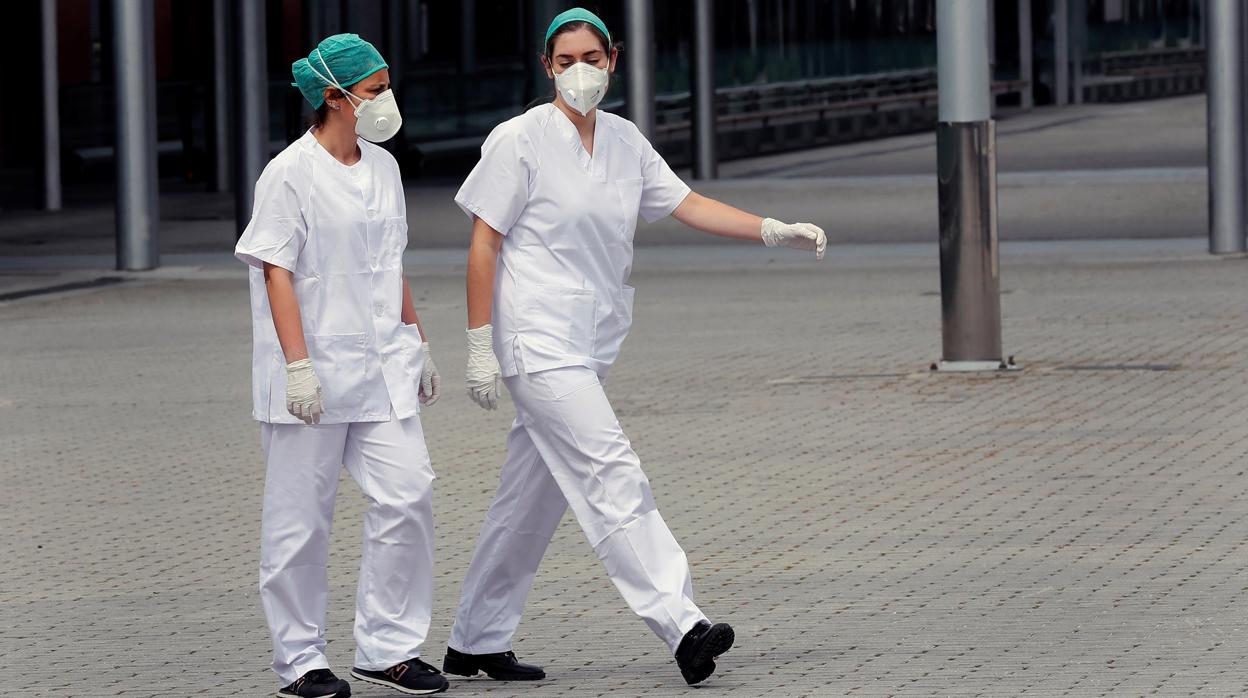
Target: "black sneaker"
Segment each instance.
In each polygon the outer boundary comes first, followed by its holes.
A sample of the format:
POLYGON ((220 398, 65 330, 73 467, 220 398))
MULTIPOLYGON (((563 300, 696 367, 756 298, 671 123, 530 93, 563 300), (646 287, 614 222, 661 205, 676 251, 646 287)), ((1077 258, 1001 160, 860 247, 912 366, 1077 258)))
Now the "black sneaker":
POLYGON ((715 660, 732 646, 735 636, 733 629, 728 624, 720 623, 712 625, 706 620, 700 622, 685 634, 677 649, 675 656, 682 675, 688 684, 695 685, 712 675, 716 667, 715 660))
POLYGON ((511 651, 487 654, 466 654, 448 647, 443 666, 443 672, 464 676, 475 676, 480 670, 492 679, 506 681, 523 681, 544 679, 546 675, 542 667, 521 663, 511 651))
POLYGON ((417 658, 413 658, 382 671, 363 670, 355 666, 351 671, 351 675, 360 680, 394 689, 402 693, 412 695, 421 695, 432 694, 444 691, 448 688, 448 682, 434 667, 417 658))
POLYGON ((279 690, 276 695, 282 698, 348 698, 351 694, 350 684, 338 678, 328 669, 317 669, 309 671, 291 684, 279 690))

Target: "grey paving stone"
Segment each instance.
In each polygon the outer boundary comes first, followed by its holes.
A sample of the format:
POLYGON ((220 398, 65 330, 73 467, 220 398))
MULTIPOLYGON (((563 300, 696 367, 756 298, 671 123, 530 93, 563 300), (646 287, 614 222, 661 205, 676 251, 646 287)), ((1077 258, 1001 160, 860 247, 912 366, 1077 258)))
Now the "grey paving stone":
MULTIPOLYGON (((763 262, 710 270, 638 267, 636 325, 608 389, 653 483, 663 513, 689 554, 700 604, 738 629, 739 642, 704 691, 737 695, 1240 695, 1247 692, 1248 618, 1248 371, 1245 261, 1174 258, 1005 259, 1005 338, 1027 370, 1012 375, 938 376, 924 370, 940 348, 936 264, 879 255, 846 263, 773 269, 763 262)), ((31 696, 262 695, 272 690, 268 638, 256 597, 257 534, 263 474, 256 427, 248 417, 249 332, 245 283, 238 279, 191 275, 0 307, 0 668, 31 696)), ((571 519, 561 526, 534 586, 516 651, 548 668, 549 679, 526 687, 480 680, 453 680, 454 695, 607 696, 689 695, 666 651, 623 606, 571 519)), ((510 406, 487 415, 462 396, 462 279, 438 274, 412 279, 448 395, 424 416, 435 468, 438 535, 435 620, 426 657, 440 662, 461 580, 500 465, 510 406)), ((352 660, 351 621, 363 500, 348 480, 341 489, 331 555, 330 656, 341 675, 352 660)), ((384 696, 357 683, 356 696, 384 696)))

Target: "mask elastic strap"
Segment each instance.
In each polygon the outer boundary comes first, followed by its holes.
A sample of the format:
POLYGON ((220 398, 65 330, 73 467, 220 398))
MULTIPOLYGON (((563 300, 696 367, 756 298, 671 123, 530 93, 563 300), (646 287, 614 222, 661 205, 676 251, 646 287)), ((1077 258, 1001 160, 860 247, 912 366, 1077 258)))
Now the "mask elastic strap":
MULTIPOLYGON (((339 84, 332 72, 328 67, 319 48, 317 48, 316 53, 324 68, 330 77, 327 78, 309 64, 309 68, 314 74, 328 85, 335 87, 348 99, 349 103, 352 103, 353 109, 357 109, 358 106, 351 102, 352 94, 339 84)), ((359 101, 363 103, 364 99, 359 101)))

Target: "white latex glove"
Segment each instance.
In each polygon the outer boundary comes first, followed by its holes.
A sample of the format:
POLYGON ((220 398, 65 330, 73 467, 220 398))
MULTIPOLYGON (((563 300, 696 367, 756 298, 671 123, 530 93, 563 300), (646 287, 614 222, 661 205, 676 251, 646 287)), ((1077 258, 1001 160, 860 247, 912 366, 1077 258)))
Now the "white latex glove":
POLYGON ((424 342, 422 346, 425 356, 420 383, 419 398, 422 405, 431 406, 438 400, 441 394, 441 378, 432 359, 430 346, 428 342, 424 342))
POLYGON ((827 244, 826 235, 822 229, 812 224, 806 223, 787 224, 771 218, 764 218, 761 229, 762 239, 767 247, 785 246, 803 250, 815 250, 817 260, 823 260, 827 244))
POLYGON ((500 391, 501 369, 494 353, 492 335, 492 324, 487 324, 478 328, 466 330, 469 355, 466 372, 466 383, 469 397, 481 407, 488 410, 496 409, 500 391))
POLYGON ((305 358, 286 365, 287 373, 286 399, 288 411, 293 415, 308 424, 319 423, 320 417, 324 412, 319 381, 314 373, 310 359, 305 358))

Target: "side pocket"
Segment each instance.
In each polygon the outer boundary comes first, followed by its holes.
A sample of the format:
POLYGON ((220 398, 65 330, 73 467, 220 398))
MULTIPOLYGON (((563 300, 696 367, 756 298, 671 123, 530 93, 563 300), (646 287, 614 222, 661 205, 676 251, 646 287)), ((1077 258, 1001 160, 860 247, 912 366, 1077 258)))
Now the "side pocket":
POLYGON ((604 361, 613 362, 617 356, 631 326, 632 320, 635 291, 634 287, 623 285, 620 294, 613 303, 611 316, 599 318, 599 326, 597 331, 596 356, 604 361))
POLYGON ((322 390, 322 398, 327 415, 337 415, 347 419, 363 410, 365 401, 364 385, 366 374, 366 334, 360 333, 332 335, 307 335, 309 356, 322 390))
POLYGON ((520 332, 523 336, 526 348, 535 353, 552 359, 573 356, 592 357, 596 333, 596 295, 589 289, 533 284, 522 288, 523 299, 520 315, 520 332))

